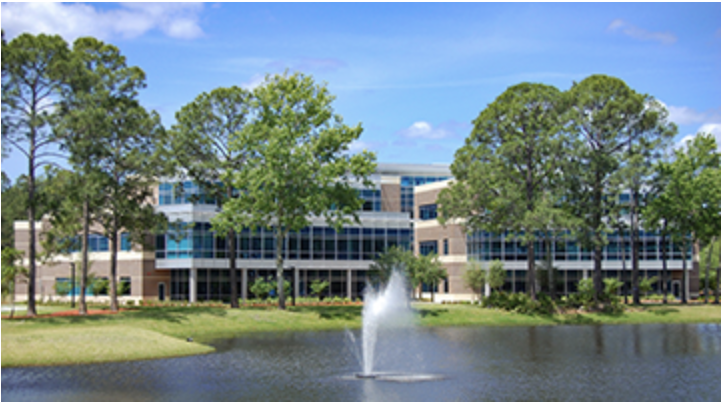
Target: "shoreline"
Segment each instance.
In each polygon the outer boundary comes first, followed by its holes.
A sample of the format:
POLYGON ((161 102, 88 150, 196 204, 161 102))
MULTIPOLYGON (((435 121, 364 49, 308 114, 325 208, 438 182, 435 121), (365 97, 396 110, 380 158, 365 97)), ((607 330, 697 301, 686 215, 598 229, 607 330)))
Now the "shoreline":
MULTIPOLYGON (((341 305, 337 306, 299 306, 283 311, 267 307, 249 307, 235 310, 218 307, 141 307, 112 314, 99 314, 87 316, 52 316, 30 319, 2 319, 2 368, 37 366, 59 366, 169 358, 212 353, 216 348, 206 344, 212 341, 268 332, 296 332, 335 331, 360 328, 362 306, 341 305)), ((417 325, 423 327, 500 327, 578 325, 721 323, 721 307, 717 305, 646 305, 630 307, 622 314, 584 313, 558 314, 547 316, 520 314, 466 304, 450 304, 412 303, 417 325)))

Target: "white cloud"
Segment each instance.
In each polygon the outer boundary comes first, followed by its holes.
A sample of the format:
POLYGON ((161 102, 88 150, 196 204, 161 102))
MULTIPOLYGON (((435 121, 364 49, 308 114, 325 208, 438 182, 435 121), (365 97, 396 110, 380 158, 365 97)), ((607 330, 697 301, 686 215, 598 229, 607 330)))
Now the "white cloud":
POLYGON ((361 152, 365 150, 372 151, 377 150, 386 144, 382 142, 369 142, 358 140, 354 140, 349 146, 348 153, 353 154, 361 152))
POLYGON ((404 138, 415 139, 441 139, 454 136, 454 132, 441 126, 433 127, 430 123, 423 121, 419 121, 414 123, 409 127, 398 132, 399 135, 404 138))
POLYGON ((72 41, 81 36, 92 36, 105 40, 116 37, 127 38, 135 38, 151 30, 158 29, 169 37, 185 39, 195 38, 204 35, 198 23, 200 13, 205 5, 201 3, 121 3, 121 7, 106 11, 99 10, 91 5, 76 3, 44 3, 3 3, 2 8, 2 26, 9 39, 25 32, 32 33, 58 34, 68 41, 72 41))
POLYGON ((681 125, 685 125, 689 124, 705 122, 709 116, 709 114, 697 111, 691 108, 687 107, 667 106, 669 113, 669 120, 681 125))
MULTIPOLYGON (((696 133, 707 133, 711 134, 715 137, 718 147, 719 152, 721 152, 721 123, 708 123, 699 127, 696 133)), ((685 136, 675 144, 674 148, 678 149, 686 147, 687 142, 695 138, 695 134, 689 134, 685 136)))
POLYGON ((657 41, 663 44, 668 45, 675 43, 677 41, 677 37, 673 34, 669 32, 653 32, 636 26, 622 19, 616 19, 611 22, 607 28, 606 32, 618 32, 619 30, 629 37, 641 40, 650 40, 657 41))
POLYGON ((265 76, 260 74, 254 74, 249 80, 241 84, 241 87, 247 90, 251 91, 253 90, 260 85, 265 82, 265 76))

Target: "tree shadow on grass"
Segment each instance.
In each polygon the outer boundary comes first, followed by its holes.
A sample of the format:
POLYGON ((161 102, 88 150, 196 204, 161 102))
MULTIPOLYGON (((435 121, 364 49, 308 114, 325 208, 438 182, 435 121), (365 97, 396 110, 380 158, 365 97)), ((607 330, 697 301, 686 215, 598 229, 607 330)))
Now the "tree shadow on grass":
POLYGON ((415 309, 414 311, 416 315, 420 316, 421 318, 432 317, 439 317, 441 313, 446 313, 450 310, 446 309, 415 309))
POLYGON ((227 309, 223 308, 205 307, 142 307, 114 314, 104 314, 81 316, 53 317, 48 317, 29 320, 44 324, 84 324, 89 325, 107 323, 115 323, 122 324, 127 321, 131 322, 135 319, 161 321, 175 323, 180 323, 188 319, 190 315, 204 314, 219 317, 225 317, 227 314, 227 309))
POLYGON ((321 319, 330 320, 357 320, 361 318, 362 312, 362 306, 297 306, 288 308, 291 312, 306 313, 316 313, 321 319))
POLYGON ((679 311, 678 309, 674 308, 667 307, 667 308, 662 307, 660 308, 651 309, 647 310, 647 311, 655 315, 660 316, 665 316, 672 313, 678 313, 679 311))

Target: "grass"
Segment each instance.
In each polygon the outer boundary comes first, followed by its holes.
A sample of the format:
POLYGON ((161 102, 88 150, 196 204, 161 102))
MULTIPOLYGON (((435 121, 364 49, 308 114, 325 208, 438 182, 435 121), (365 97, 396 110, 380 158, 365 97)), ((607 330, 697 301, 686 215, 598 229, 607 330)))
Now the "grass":
MULTIPOLYGON (((306 307, 291 307, 286 311, 265 307, 232 310, 218 307, 144 307, 116 314, 81 317, 55 317, 20 320, 2 320, 2 367, 64 364, 146 359, 207 353, 213 351, 212 347, 203 344, 215 339, 228 338, 261 332, 314 331, 360 328, 362 306, 311 306, 306 307), (194 338, 193 344, 185 340, 190 337, 194 338)), ((469 305, 436 305, 423 303, 413 305, 419 325, 440 327, 453 326, 521 326, 573 324, 708 323, 721 322, 721 310, 719 305, 649 305, 631 308, 621 315, 592 314, 588 313, 546 316, 534 316, 511 313, 469 305)))

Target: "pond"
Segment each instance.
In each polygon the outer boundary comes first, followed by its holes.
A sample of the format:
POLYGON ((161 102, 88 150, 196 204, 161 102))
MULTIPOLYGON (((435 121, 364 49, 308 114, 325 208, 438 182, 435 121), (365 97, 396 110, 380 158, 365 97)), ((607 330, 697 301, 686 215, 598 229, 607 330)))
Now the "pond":
POLYGON ((430 382, 402 382, 354 379, 352 375, 361 370, 353 344, 346 332, 320 332, 264 334, 214 342, 218 352, 209 355, 169 359, 88 365, 2 369, 2 401, 721 401, 721 324, 668 324, 664 325, 626 325, 527 327, 421 328, 391 332, 381 335, 378 344, 375 371, 402 372, 437 376, 430 382))

